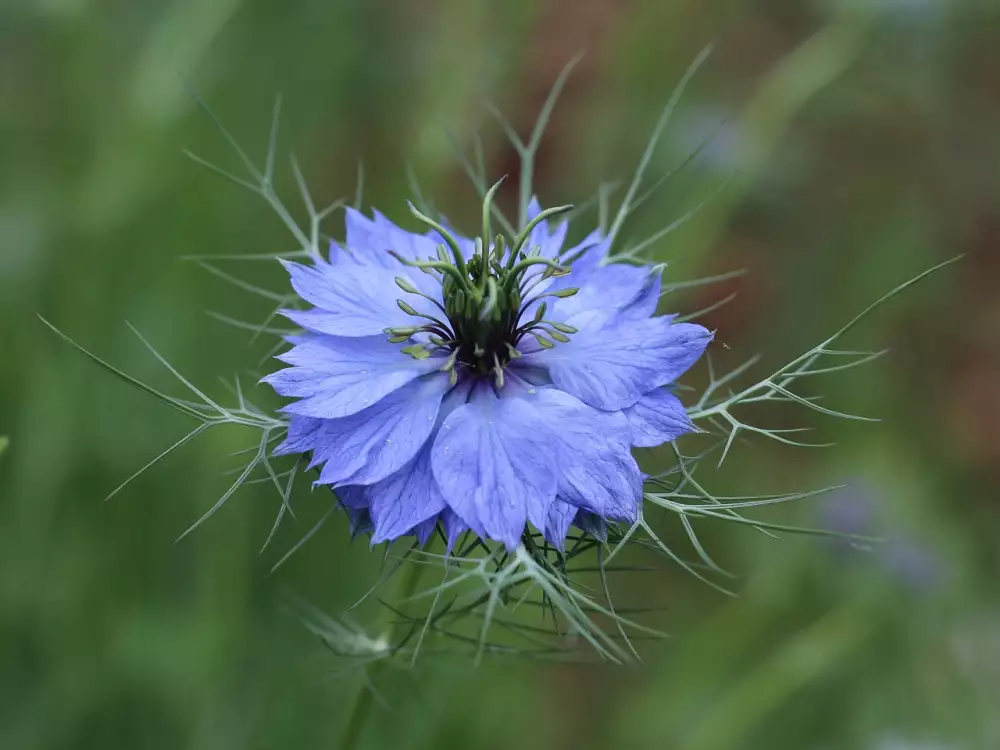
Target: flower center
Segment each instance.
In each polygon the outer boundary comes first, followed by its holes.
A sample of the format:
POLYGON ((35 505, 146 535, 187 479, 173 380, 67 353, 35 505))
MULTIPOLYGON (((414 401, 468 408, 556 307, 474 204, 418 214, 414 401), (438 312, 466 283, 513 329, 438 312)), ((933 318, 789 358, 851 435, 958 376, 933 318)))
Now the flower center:
POLYGON ((521 312, 521 297, 519 285, 509 285, 501 275, 492 276, 481 255, 475 255, 466 266, 473 291, 484 284, 496 290, 488 305, 486 298, 462 288, 450 276, 443 278, 442 287, 445 309, 453 336, 453 347, 458 362, 482 374, 503 366, 516 354, 516 345, 519 338, 518 325, 521 312))
POLYGON ((502 181, 492 187, 485 197, 483 208, 483 236, 476 239, 474 254, 467 261, 457 239, 444 227, 410 206, 413 215, 440 234, 445 241, 437 247, 437 256, 423 260, 409 260, 390 250, 400 262, 436 277, 441 282, 443 304, 414 287, 407 279, 396 277, 396 284, 405 292, 430 299, 442 315, 427 315, 417 312, 404 298, 396 301, 404 312, 425 321, 418 325, 385 329, 392 342, 399 343, 422 334, 420 342, 402 349, 409 356, 422 360, 433 353, 447 357, 443 370, 449 371, 453 381, 457 380, 456 366, 460 366, 480 375, 494 374, 499 387, 503 385, 504 369, 510 360, 519 357, 518 342, 529 334, 545 349, 569 341, 568 335, 577 332, 572 326, 544 319, 547 305, 543 298, 567 298, 577 293, 577 288, 549 289, 545 282, 570 273, 570 260, 543 257, 539 245, 531 246, 529 240, 533 229, 548 218, 569 210, 572 206, 562 206, 542 211, 512 239, 490 232, 491 199, 502 181))

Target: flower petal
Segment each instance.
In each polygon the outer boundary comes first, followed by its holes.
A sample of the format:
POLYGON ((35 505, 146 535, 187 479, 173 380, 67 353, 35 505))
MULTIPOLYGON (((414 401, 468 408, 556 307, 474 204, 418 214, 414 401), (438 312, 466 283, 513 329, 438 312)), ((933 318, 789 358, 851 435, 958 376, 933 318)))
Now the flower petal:
POLYGON ((676 396, 665 388, 659 388, 643 396, 632 406, 623 411, 631 424, 633 433, 632 444, 639 447, 654 447, 674 440, 682 435, 697 430, 688 416, 686 409, 676 396))
POLYGON ((639 267, 622 263, 599 264, 574 283, 574 273, 567 275, 567 286, 576 286, 579 290, 574 296, 558 300, 553 306, 553 314, 556 320, 565 322, 578 328, 599 328, 617 321, 648 318, 654 313, 658 304, 661 285, 661 271, 654 267, 645 266, 639 267))
POLYGON ((388 240, 384 231, 374 220, 370 219, 361 212, 348 206, 345 210, 345 221, 346 231, 344 243, 348 253, 360 258, 369 258, 372 262, 387 268, 391 257, 387 251, 394 248, 388 240))
POLYGON ((424 450, 405 467, 391 476, 366 488, 370 514, 374 525, 372 544, 390 541, 411 532, 414 528, 431 519, 435 519, 445 506, 445 501, 438 488, 431 469, 429 450, 424 450))
POLYGON ((551 459, 552 435, 546 423, 533 406, 520 398, 498 398, 489 384, 481 384, 474 391, 469 403, 457 408, 444 422, 432 448, 432 463, 434 475, 448 505, 479 535, 502 541, 509 549, 517 548, 529 514, 544 519, 555 495, 556 485, 555 463, 551 459))
POLYGON ((616 411, 635 404, 644 394, 673 381, 682 374, 700 357, 713 335, 697 324, 670 324, 670 318, 657 317, 640 320, 623 320, 598 330, 583 330, 573 335, 568 343, 526 354, 517 363, 529 366, 546 367, 554 384, 560 389, 577 397, 591 406, 610 411, 616 411))
MULTIPOLYGON (((642 476, 630 450, 632 431, 628 420, 619 412, 605 412, 591 407, 569 394, 553 388, 534 389, 534 395, 525 397, 551 427, 557 441, 558 495, 563 501, 597 514, 606 519, 634 521, 642 493, 642 476)), ((539 528, 544 530, 548 525, 547 519, 539 528)))
POLYGON ((296 448, 311 439, 313 458, 310 466, 324 465, 316 484, 370 485, 398 471, 411 461, 432 434, 442 397, 451 387, 446 373, 434 373, 408 383, 366 409, 340 419, 309 419, 313 424, 312 435, 305 437, 296 431, 294 444, 296 448))
POLYGON ((416 275, 390 256, 391 266, 360 261, 352 255, 333 266, 320 261, 314 267, 285 261, 284 266, 289 272, 293 288, 302 299, 316 306, 313 310, 283 310, 281 314, 308 330, 332 335, 358 337, 382 334, 387 327, 413 326, 424 322, 403 311, 396 302, 403 297, 418 312, 432 316, 436 308, 430 301, 415 295, 406 295, 395 283, 395 277, 402 276, 417 286, 416 275))
POLYGON ((441 520, 447 540, 447 550, 450 552, 461 535, 468 531, 470 527, 452 510, 446 507, 442 512, 440 516, 441 520))
POLYGON ((372 532, 372 523, 364 493, 358 488, 341 488, 336 491, 335 496, 348 515, 352 540, 361 534, 372 532))
POLYGON ((543 528, 545 539, 559 550, 564 550, 566 536, 573 521, 579 511, 577 507, 556 496, 549 509, 546 523, 543 528))
POLYGON ((303 399, 284 407, 284 411, 300 415, 328 419, 345 417, 367 408, 414 379, 439 369, 444 361, 440 358, 415 359, 401 352, 402 345, 390 344, 383 336, 350 338, 310 334, 292 339, 297 345, 277 358, 294 366, 276 372, 264 378, 280 395, 303 399))
POLYGON ((437 527, 438 520, 437 515, 422 522, 411 529, 410 533, 415 536, 420 547, 425 547, 437 527))
MULTIPOLYGON (((550 233, 548 221, 544 220, 535 226, 529 234, 525 249, 529 250, 538 245, 541 257, 553 259, 559 255, 565 240, 568 230, 568 223, 564 221, 557 226, 554 232, 550 233)), ((542 210, 537 198, 532 197, 528 207, 527 216, 529 221, 534 219, 542 210)))
POLYGON ((580 529, 586 533, 602 542, 607 542, 608 536, 608 527, 607 523, 604 519, 597 515, 581 509, 578 511, 573 523, 580 529))

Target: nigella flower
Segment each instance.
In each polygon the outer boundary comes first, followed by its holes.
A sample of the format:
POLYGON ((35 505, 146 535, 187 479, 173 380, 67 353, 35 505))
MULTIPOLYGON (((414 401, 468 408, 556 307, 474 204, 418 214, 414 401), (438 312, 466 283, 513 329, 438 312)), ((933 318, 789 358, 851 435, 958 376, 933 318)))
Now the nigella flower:
POLYGON ((280 395, 292 398, 288 436, 277 452, 311 454, 310 467, 319 469, 318 484, 332 487, 356 524, 371 530, 373 544, 414 533, 423 543, 439 523, 450 543, 465 530, 515 549, 530 524, 561 548, 571 524, 599 537, 608 521, 634 521, 642 498, 642 477, 631 448, 660 445, 694 429, 682 404, 668 387, 700 357, 712 336, 704 327, 654 315, 660 295, 660 269, 612 262, 608 240, 595 231, 577 246, 566 247, 567 223, 550 228, 547 220, 569 207, 541 211, 533 202, 526 227, 514 238, 490 234, 488 195, 482 238, 473 241, 459 236, 413 209, 413 214, 431 228, 427 234, 408 233, 375 211, 373 219, 348 209, 344 245, 331 244, 329 260, 317 258, 312 265, 286 263, 295 292, 313 309, 284 311, 305 333, 290 338, 293 347, 278 358, 290 366, 265 378, 280 395))

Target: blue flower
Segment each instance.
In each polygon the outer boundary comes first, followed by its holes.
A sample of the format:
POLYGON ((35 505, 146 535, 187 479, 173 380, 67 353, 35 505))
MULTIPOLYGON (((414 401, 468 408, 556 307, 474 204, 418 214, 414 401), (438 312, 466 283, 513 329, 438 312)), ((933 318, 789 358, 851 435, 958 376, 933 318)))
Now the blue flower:
POLYGON ((550 230, 548 219, 561 209, 543 211, 533 202, 527 227, 515 238, 491 235, 487 221, 482 238, 469 241, 414 211, 431 229, 425 234, 408 233, 375 211, 373 220, 352 209, 347 211, 346 242, 310 265, 286 263, 295 292, 313 309, 283 311, 304 333, 289 339, 293 347, 278 358, 290 366, 265 378, 280 395, 296 399, 284 408, 290 415, 289 432, 278 453, 311 455, 310 468, 319 469, 318 484, 332 486, 357 527, 371 532, 373 544, 415 534, 422 543, 439 525, 451 544, 465 530, 515 549, 529 524, 561 548, 571 525, 600 537, 608 521, 634 521, 642 498, 642 477, 631 448, 657 446, 694 429, 681 403, 668 387, 700 357, 712 336, 704 327, 654 315, 660 295, 660 270, 610 261, 608 240, 595 232, 578 245, 566 248, 567 223, 550 230))

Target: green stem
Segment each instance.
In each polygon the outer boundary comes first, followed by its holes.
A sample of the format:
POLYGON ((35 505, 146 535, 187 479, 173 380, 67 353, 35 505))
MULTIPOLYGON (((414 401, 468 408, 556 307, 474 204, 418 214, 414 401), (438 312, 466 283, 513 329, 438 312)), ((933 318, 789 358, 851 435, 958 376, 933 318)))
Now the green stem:
MULTIPOLYGON (((371 712, 373 697, 369 684, 384 670, 387 657, 374 663, 368 671, 367 680, 361 680, 358 685, 352 703, 345 728, 338 746, 339 750, 354 750, 358 747, 367 719, 371 712)), ((415 593, 420 576, 425 566, 417 563, 410 562, 403 576, 399 579, 395 594, 395 601, 399 602, 409 598, 415 593)), ((395 642, 399 623, 391 623, 393 612, 386 607, 377 625, 378 629, 387 629, 387 640, 391 648, 395 642)))

